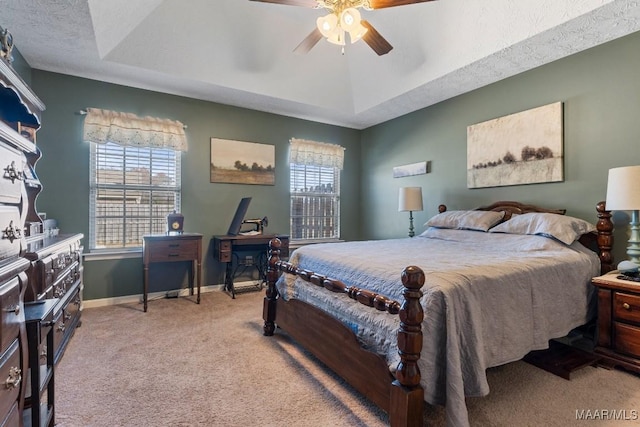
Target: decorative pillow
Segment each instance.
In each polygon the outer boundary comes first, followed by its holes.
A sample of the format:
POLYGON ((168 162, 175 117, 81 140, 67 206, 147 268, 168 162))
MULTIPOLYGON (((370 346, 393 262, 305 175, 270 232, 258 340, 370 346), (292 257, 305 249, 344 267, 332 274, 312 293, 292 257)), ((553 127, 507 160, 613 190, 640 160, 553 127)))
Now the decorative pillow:
POLYGON ((425 227, 432 227, 454 229, 462 229, 482 231, 486 232, 490 228, 501 221, 504 217, 505 213, 504 211, 497 212, 493 211, 465 211, 460 210, 456 211, 445 211, 434 216, 425 223, 425 227))
POLYGON ((553 238, 566 244, 570 245, 582 235, 596 230, 595 225, 581 219, 569 216, 550 213, 528 213, 516 216, 509 220, 492 228, 489 232, 500 233, 537 235, 553 238))

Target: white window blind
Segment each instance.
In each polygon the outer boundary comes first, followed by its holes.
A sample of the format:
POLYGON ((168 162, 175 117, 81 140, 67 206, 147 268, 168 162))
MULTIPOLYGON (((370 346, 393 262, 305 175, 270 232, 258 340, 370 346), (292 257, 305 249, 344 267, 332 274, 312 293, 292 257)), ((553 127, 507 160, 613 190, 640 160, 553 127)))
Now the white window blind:
POLYGON ((167 148, 156 148, 119 145, 110 142, 102 144, 91 143, 91 164, 90 243, 91 249, 117 249, 138 247, 142 246, 142 235, 162 233, 166 231, 166 216, 173 211, 180 211, 181 190, 180 173, 180 151, 167 148))
POLYGON ((291 201, 290 224, 290 239, 311 241, 340 239, 340 172, 343 162, 343 148, 336 145, 304 140, 292 139, 290 147, 290 189, 291 201))

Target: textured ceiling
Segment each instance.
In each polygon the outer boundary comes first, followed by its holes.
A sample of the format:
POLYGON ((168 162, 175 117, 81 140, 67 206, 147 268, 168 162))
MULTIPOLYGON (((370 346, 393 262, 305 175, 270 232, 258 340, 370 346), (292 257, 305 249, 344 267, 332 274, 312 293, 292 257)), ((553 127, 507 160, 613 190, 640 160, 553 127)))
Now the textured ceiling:
POLYGON ((16 46, 32 68, 72 75, 360 129, 374 125, 633 32, 640 30, 640 6, 637 1, 624 0, 444 0, 362 12, 363 16, 395 47, 388 55, 378 56, 362 41, 345 47, 344 56, 339 47, 321 40, 307 55, 293 54, 293 49, 314 29, 316 18, 324 14, 323 10, 239 0, 0 0, 0 25, 13 33, 16 46))

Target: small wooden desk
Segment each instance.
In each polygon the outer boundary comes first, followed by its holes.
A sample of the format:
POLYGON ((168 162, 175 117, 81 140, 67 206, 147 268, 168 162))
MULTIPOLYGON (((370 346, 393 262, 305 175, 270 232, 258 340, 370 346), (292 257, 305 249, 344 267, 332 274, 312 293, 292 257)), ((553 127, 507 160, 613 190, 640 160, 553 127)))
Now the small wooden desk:
POLYGON ((189 277, 189 283, 190 295, 194 295, 194 272, 197 272, 197 303, 200 304, 201 272, 202 246, 202 235, 197 233, 184 233, 182 234, 168 235, 164 234, 143 236, 143 252, 144 274, 143 299, 143 308, 145 313, 147 311, 149 272, 149 264, 156 262, 167 262, 192 261, 189 277))
POLYGON ((225 291, 230 292, 233 299, 235 296, 233 262, 233 256, 241 252, 254 251, 260 251, 264 253, 268 252, 268 245, 270 240, 276 237, 280 239, 282 243, 280 256, 283 258, 289 256, 289 236, 277 234, 260 234, 258 235, 228 235, 214 236, 214 250, 213 254, 215 260, 226 264, 225 273, 225 291))

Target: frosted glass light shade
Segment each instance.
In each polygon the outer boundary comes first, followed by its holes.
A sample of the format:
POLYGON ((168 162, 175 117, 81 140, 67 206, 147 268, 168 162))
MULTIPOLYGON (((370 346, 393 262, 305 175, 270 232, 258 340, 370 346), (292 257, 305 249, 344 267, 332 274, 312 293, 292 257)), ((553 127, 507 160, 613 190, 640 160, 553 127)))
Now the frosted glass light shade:
POLYGON ((327 38, 334 36, 338 29, 338 17, 334 14, 329 14, 325 16, 317 18, 317 27, 320 31, 323 36, 327 38))
POLYGON ((356 42, 362 38, 368 31, 368 29, 360 24, 356 29, 349 31, 350 39, 352 44, 356 42))
POLYGON ((398 211, 423 211, 422 188, 420 187, 403 187, 399 189, 399 200, 398 211))
POLYGON ((361 21, 361 17, 360 13, 357 9, 353 8, 347 8, 341 13, 340 20, 340 24, 342 28, 346 31, 350 31, 355 30, 359 26, 361 21))

